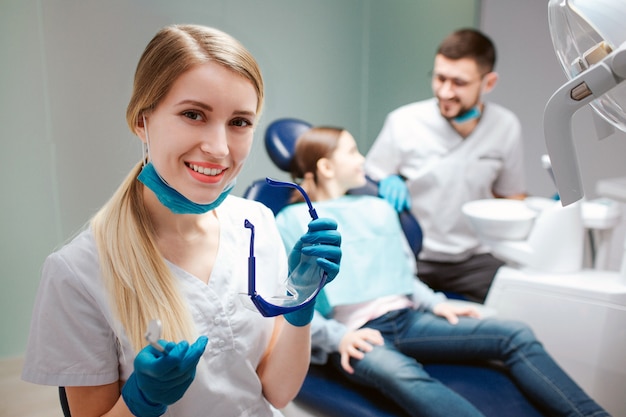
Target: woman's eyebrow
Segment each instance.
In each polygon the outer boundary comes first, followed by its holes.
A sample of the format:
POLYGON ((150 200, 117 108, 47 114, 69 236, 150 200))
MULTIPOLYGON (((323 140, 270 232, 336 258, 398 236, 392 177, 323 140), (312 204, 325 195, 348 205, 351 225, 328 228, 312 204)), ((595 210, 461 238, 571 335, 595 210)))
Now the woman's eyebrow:
MULTIPOLYGON (((201 108, 211 112, 213 111, 213 107, 203 102, 198 101, 196 100, 186 99, 177 103, 177 105, 193 105, 201 108)), ((237 110, 232 113, 235 115, 242 115, 254 117, 256 116, 256 112, 247 110, 237 110)))
POLYGON ((209 105, 205 103, 199 101, 186 99, 181 101, 177 103, 178 105, 189 104, 202 108, 208 111, 213 111, 213 108, 209 105))
POLYGON ((238 110, 240 111, 235 111, 234 110, 233 115, 241 116, 245 116, 256 117, 256 112, 252 111, 242 110, 238 110))

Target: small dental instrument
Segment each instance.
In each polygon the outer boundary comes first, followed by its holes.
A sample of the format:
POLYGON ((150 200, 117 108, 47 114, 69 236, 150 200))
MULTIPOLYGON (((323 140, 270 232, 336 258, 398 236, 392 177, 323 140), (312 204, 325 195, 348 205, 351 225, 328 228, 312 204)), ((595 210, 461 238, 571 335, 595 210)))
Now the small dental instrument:
POLYGON ((169 354, 168 353, 161 344, 157 343, 161 337, 162 329, 162 322, 158 319, 154 319, 149 322, 145 335, 145 339, 149 342, 149 344, 153 347, 165 355, 169 354))

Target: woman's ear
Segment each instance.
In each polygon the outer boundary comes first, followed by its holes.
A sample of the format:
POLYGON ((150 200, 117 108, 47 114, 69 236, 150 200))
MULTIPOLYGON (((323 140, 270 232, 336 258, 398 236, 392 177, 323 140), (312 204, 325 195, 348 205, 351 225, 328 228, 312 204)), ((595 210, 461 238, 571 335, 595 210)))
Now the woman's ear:
POLYGON ((139 115, 138 114, 137 119, 135 125, 134 131, 136 135, 140 138, 142 142, 147 143, 146 133, 146 129, 145 116, 143 113, 139 115))

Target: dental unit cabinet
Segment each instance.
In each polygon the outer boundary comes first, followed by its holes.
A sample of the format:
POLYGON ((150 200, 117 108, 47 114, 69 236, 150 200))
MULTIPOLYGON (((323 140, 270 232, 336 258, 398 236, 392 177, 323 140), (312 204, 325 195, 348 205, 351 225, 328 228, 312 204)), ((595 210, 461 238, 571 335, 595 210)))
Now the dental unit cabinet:
POLYGON ((626 416, 626 256, 622 255, 620 271, 609 270, 609 257, 614 231, 623 220, 622 209, 626 199, 626 178, 613 178, 597 181, 596 187, 597 200, 584 200, 575 146, 572 138, 571 119, 575 112, 588 103, 593 109, 599 138, 604 137, 617 129, 626 132, 626 4, 624 0, 550 0, 548 6, 550 30, 556 53, 569 80, 550 98, 544 113, 544 130, 549 163, 561 201, 531 197, 519 203, 519 209, 497 207, 497 200, 467 203, 464 213, 484 244, 507 263, 496 274, 485 302, 486 306, 496 311, 498 317, 520 320, 529 324, 547 349, 557 361, 588 393, 614 416, 626 416), (480 212, 471 209, 470 204, 494 204, 492 208, 480 212), (508 234, 508 230, 519 230, 528 228, 527 235, 508 234), (593 236, 593 253, 589 256, 588 236, 593 236), (535 215, 528 215, 528 209, 534 210, 535 215))
POLYGON ((547 349, 564 369, 597 401, 615 416, 626 416, 626 281, 622 273, 604 269, 607 253, 611 248, 612 231, 622 219, 621 203, 604 198, 589 202, 581 201, 563 207, 560 202, 545 198, 530 197, 525 201, 494 199, 467 203, 462 210, 482 241, 489 247, 494 255, 507 262, 498 270, 485 301, 485 306, 496 313, 497 317, 519 320, 528 323, 547 349), (598 235, 592 265, 585 267, 585 237, 590 231, 598 235), (519 233, 527 229, 526 235, 519 233))

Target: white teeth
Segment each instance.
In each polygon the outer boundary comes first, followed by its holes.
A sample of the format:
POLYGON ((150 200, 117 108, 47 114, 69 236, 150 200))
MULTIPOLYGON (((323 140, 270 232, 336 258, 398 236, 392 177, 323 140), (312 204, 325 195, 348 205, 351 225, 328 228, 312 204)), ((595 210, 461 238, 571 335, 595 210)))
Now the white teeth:
POLYGON ((195 171, 199 173, 201 173, 205 175, 214 176, 220 174, 223 170, 215 168, 207 168, 199 166, 193 164, 189 164, 189 167, 195 171))

